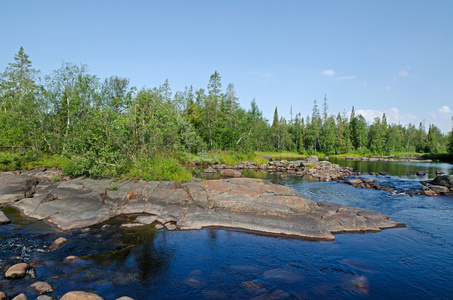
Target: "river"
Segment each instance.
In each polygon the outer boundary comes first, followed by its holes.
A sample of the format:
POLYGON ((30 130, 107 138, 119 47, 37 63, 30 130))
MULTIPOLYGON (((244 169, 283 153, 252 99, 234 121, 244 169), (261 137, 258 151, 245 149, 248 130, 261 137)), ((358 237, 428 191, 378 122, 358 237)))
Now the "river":
MULTIPOLYGON (((374 210, 390 216, 392 220, 405 223, 408 227, 385 230, 377 233, 355 234, 335 234, 336 242, 314 241, 215 228, 192 231, 156 231, 153 226, 126 230, 118 227, 124 220, 119 218, 93 227, 89 232, 76 231, 56 232, 45 223, 25 219, 14 209, 4 208, 5 214, 12 220, 12 224, 0 226, 0 268, 21 259, 31 263, 36 271, 36 279, 6 280, 0 276, 0 290, 10 294, 25 292, 32 300, 38 296, 26 287, 38 280, 44 280, 52 284, 56 290, 52 295, 59 296, 70 290, 83 290, 96 293, 107 299, 129 296, 135 299, 372 299, 451 299, 453 291, 453 196, 434 197, 401 195, 383 191, 360 189, 339 182, 319 182, 303 178, 250 172, 246 176, 266 178, 274 183, 290 186, 314 201, 322 200, 374 210), (59 236, 65 236, 70 242, 61 249, 50 254, 46 248, 59 236), (65 261, 68 255, 79 256, 75 261, 65 261)), ((383 176, 376 179, 391 181, 397 186, 419 186, 419 181, 435 177, 435 170, 453 175, 452 165, 442 163, 384 162, 365 162, 335 161, 340 164, 351 166, 363 172, 387 172, 390 178, 383 176), (415 171, 427 172, 425 177, 415 177, 415 171)))

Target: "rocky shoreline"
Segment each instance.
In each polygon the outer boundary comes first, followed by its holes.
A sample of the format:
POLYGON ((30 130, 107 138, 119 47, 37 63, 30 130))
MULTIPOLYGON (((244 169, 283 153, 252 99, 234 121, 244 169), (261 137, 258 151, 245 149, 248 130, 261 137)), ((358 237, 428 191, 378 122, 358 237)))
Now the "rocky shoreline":
MULTIPOLYGON (((406 190, 397 189, 390 185, 380 185, 375 179, 369 178, 365 178, 361 175, 367 175, 379 177, 388 177, 388 174, 383 172, 362 174, 349 167, 343 167, 337 164, 333 164, 328 161, 320 161, 315 155, 304 160, 290 161, 285 160, 275 161, 268 155, 269 162, 266 164, 257 165, 253 162, 247 161, 231 166, 220 164, 210 165, 202 171, 211 175, 220 172, 221 177, 241 177, 241 171, 257 171, 302 177, 307 176, 314 178, 320 181, 336 181, 349 184, 357 188, 363 188, 381 190, 396 193, 414 195, 436 196, 453 194, 453 176, 441 174, 433 180, 422 181, 420 189, 406 190)), ((421 156, 378 156, 376 157, 362 157, 361 159, 370 161, 387 160, 396 158, 417 159, 421 159, 421 156)), ((359 160, 359 158, 352 158, 349 160, 359 160)), ((415 175, 425 175, 423 171, 422 174, 415 175)))

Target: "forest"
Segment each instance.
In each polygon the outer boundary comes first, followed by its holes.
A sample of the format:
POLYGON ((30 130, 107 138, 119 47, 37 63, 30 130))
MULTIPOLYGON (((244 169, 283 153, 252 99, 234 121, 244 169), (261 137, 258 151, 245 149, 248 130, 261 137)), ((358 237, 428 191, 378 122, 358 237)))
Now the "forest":
POLYGON ((206 89, 188 86, 182 91, 172 92, 168 80, 157 87, 140 89, 130 86, 130 79, 113 76, 102 80, 95 75, 90 74, 86 65, 63 63, 61 67, 50 74, 43 76, 33 68, 29 57, 22 47, 0 76, 0 169, 4 170, 25 168, 42 165, 62 167, 65 173, 76 176, 85 174, 94 177, 139 177, 149 179, 169 179, 190 180, 191 176, 181 165, 191 161, 201 161, 222 162, 222 154, 226 151, 248 159, 256 152, 276 152, 289 151, 301 154, 337 155, 347 153, 361 155, 407 153, 428 153, 453 155, 453 132, 445 135, 433 124, 388 124, 385 114, 368 124, 361 114, 356 115, 352 106, 352 113, 329 114, 326 95, 321 103, 314 101, 311 115, 303 116, 299 113, 294 114, 290 107, 290 120, 280 117, 276 107, 272 122, 264 118, 254 98, 247 109, 240 106, 234 84, 230 83, 223 89, 220 74, 216 71, 210 76, 206 89))

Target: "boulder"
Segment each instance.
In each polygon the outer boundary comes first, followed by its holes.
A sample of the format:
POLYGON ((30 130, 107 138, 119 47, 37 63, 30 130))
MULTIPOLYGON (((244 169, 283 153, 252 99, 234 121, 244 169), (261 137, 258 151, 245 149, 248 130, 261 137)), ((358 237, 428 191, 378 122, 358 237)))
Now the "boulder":
POLYGON ((40 295, 53 292, 56 290, 48 283, 43 281, 38 281, 40 282, 36 282, 30 286, 30 290, 31 289, 40 295))
POLYGON ((6 224, 11 222, 6 216, 3 212, 4 211, 0 211, 0 224, 6 224))
POLYGON ((49 251, 54 251, 60 248, 65 244, 67 243, 67 239, 63 237, 60 237, 53 242, 49 248, 49 251))
POLYGON ((436 185, 432 185, 430 188, 437 194, 449 194, 450 191, 448 187, 436 185))
POLYGON ((60 300, 103 300, 103 298, 95 294, 81 291, 72 291, 67 293, 60 298, 60 300))
POLYGON ((51 300, 55 299, 55 297, 47 296, 49 295, 41 295, 37 297, 36 300, 51 300))
POLYGON ((433 185, 437 185, 444 186, 450 189, 451 190, 453 190, 453 175, 439 175, 441 176, 437 176, 432 182, 433 185))
POLYGON ((19 263, 12 266, 6 271, 5 276, 7 278, 13 278, 11 279, 17 278, 21 278, 25 276, 27 272, 28 266, 28 264, 24 263, 19 263))
POLYGON ((415 175, 420 176, 424 176, 427 174, 423 171, 419 171, 415 173, 417 174, 415 175))
POLYGON ((28 300, 28 297, 24 294, 22 293, 18 295, 11 299, 14 300, 28 300))
POLYGON ((7 298, 6 294, 4 292, 0 292, 0 300, 6 300, 7 298))
POLYGON ((223 177, 240 177, 242 176, 241 172, 235 170, 229 169, 225 169, 227 170, 222 170, 220 174, 223 177))

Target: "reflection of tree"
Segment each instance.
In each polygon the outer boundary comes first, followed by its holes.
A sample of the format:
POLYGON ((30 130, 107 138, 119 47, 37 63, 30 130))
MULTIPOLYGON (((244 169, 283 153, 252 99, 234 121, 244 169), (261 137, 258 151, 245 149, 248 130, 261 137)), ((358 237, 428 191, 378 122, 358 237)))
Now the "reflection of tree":
POLYGON ((216 248, 217 244, 218 233, 218 229, 214 228, 208 228, 206 229, 208 236, 208 241, 207 243, 211 250, 213 250, 216 248))
POLYGON ((105 253, 92 255, 88 258, 96 265, 107 266, 111 270, 125 274, 130 273, 137 273, 142 280, 156 278, 156 274, 160 274, 159 277, 167 272, 170 266, 172 253, 176 250, 166 246, 165 238, 161 238, 160 243, 155 239, 161 235, 165 235, 165 231, 156 232, 155 230, 149 227, 135 229, 132 231, 133 235, 132 237, 128 234, 116 235, 109 239, 107 235, 100 238, 101 244, 99 245, 101 249, 106 244, 110 244, 112 250, 112 245, 117 244, 123 244, 125 248, 115 251, 110 251, 105 253), (124 245, 125 242, 130 245, 124 245))

